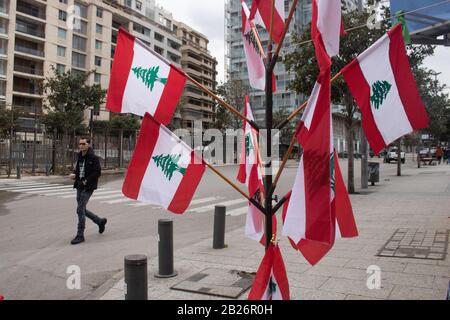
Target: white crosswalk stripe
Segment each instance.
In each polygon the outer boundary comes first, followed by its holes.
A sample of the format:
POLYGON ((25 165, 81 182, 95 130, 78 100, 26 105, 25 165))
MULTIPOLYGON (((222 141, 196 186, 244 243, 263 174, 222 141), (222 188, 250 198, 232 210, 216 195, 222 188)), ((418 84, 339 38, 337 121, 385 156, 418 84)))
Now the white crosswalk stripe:
POLYGON ((17 187, 27 187, 37 185, 47 185, 47 183, 41 183, 31 182, 28 182, 24 183, 9 183, 0 186, 0 189, 6 188, 17 187))
POLYGON ((230 206, 238 204, 247 202, 249 200, 245 199, 233 199, 235 200, 231 200, 223 202, 217 202, 213 204, 208 205, 196 208, 193 208, 188 211, 192 212, 195 212, 200 213, 214 210, 215 205, 221 205, 230 206))
POLYGON ((111 199, 114 198, 123 197, 122 193, 121 191, 117 191, 113 193, 108 195, 100 195, 98 196, 94 194, 91 198, 97 200, 111 199))
POLYGON ((101 203, 112 204, 124 203, 129 202, 134 202, 137 200, 127 198, 123 198, 121 199, 106 201, 101 201, 101 203))
POLYGON ((11 192, 22 192, 31 191, 46 190, 44 189, 50 190, 55 189, 60 189, 64 185, 54 184, 53 185, 39 186, 32 188, 28 187, 24 189, 21 189, 17 188, 9 190, 11 192))
POLYGON ((9 186, 1 187, 0 190, 1 191, 20 190, 34 187, 51 186, 51 184, 41 183, 37 184, 29 184, 25 185, 9 186))
POLYGON ((244 206, 246 207, 242 207, 235 209, 226 211, 226 215, 233 216, 238 216, 244 214, 246 214, 248 210, 248 206, 244 206))
POLYGON ((63 191, 73 190, 73 186, 62 186, 57 189, 52 187, 44 188, 46 189, 41 189, 30 191, 26 191, 23 193, 32 194, 51 195, 55 195, 56 192, 63 191))

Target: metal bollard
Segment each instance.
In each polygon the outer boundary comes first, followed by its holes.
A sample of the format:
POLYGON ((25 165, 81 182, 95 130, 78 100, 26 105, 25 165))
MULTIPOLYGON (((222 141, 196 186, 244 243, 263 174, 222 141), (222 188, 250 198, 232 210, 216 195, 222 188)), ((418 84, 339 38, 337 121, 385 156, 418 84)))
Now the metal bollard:
POLYGON ((124 287, 125 295, 125 300, 148 300, 148 291, 147 268, 147 257, 144 255, 129 255, 124 257, 124 263, 125 289, 124 287))
POLYGON ((16 168, 17 175, 17 179, 21 179, 21 174, 20 165, 17 165, 16 168))
POLYGON ((166 278, 173 277, 177 275, 177 273, 174 269, 173 248, 173 221, 168 219, 159 219, 158 222, 158 239, 159 237, 158 247, 159 269, 157 274, 154 275, 155 277, 160 278, 166 278))
POLYGON ((214 221, 213 244, 213 249, 222 249, 226 247, 225 242, 225 223, 226 211, 226 207, 222 205, 215 205, 214 221))

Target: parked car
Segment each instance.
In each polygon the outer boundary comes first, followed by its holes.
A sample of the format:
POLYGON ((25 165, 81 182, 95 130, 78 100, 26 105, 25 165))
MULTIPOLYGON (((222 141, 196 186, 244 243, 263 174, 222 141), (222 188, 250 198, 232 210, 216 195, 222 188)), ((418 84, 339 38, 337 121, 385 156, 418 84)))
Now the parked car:
MULTIPOLYGON (((398 161, 398 148, 396 147, 393 147, 389 148, 385 155, 384 160, 385 163, 389 163, 392 161, 398 161)), ((402 164, 403 162, 404 164, 406 159, 405 156, 405 152, 401 152, 400 155, 402 164)))

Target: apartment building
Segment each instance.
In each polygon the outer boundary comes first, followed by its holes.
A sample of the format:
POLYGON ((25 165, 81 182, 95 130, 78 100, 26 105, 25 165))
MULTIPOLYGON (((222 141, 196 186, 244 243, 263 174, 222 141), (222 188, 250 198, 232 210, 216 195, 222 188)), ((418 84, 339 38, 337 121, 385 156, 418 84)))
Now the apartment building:
MULTIPOLYGON (((27 112, 27 116, 18 120, 24 131, 34 131, 36 113, 38 122, 43 110, 43 101, 42 86, 44 77, 50 75, 52 66, 59 71, 85 72, 91 70, 96 70, 89 81, 93 83, 99 83, 104 88, 108 88, 110 72, 115 50, 119 28, 123 27, 176 65, 180 66, 181 55, 180 51, 181 43, 177 36, 177 31, 171 14, 155 6, 154 0, 133 1, 129 0, 113 1, 75 0, 0 0, 0 104, 8 107, 19 107, 27 112)), ((98 110, 94 110, 94 120, 109 120, 109 113, 102 107, 98 110)), ((91 112, 87 110, 85 116, 87 123, 91 112)))
MULTIPOLYGON (((177 22, 177 34, 183 43, 180 48, 181 56, 181 66, 189 75, 197 81, 210 89, 215 90, 217 73, 216 69, 218 61, 208 51, 208 41, 207 37, 181 22, 177 22)), ((191 129, 194 127, 194 121, 201 121, 203 130, 210 128, 215 120, 215 103, 211 98, 192 83, 188 81, 186 85, 184 94, 185 100, 183 105, 180 111, 182 120, 181 124, 182 128, 191 129)))

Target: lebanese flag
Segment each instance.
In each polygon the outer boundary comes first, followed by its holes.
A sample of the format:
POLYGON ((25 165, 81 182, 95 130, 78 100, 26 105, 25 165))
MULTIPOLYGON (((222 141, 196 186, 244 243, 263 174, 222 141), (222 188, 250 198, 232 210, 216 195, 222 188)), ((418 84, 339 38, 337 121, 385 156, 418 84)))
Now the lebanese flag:
POLYGON ((174 213, 180 214, 184 212, 189 205, 192 198, 205 170, 205 165, 201 158, 189 147, 176 136, 147 113, 146 113, 140 129, 139 138, 131 159, 122 189, 123 193, 126 197, 148 203, 159 205, 174 213))
POLYGON ((339 54, 340 35, 345 33, 343 26, 341 10, 341 0, 313 0, 312 5, 312 18, 311 37, 314 44, 316 55, 321 72, 331 66, 331 58, 339 54))
MULTIPOLYGON (((358 233, 349 196, 345 185, 339 165, 336 151, 334 151, 334 159, 335 189, 332 197, 331 208, 336 219, 332 231, 332 242, 329 244, 321 242, 302 239, 298 244, 289 238, 291 245, 295 250, 299 250, 308 262, 312 265, 316 264, 329 252, 333 245, 335 239, 342 238, 349 238, 358 236, 358 233)), ((285 196, 288 200, 283 205, 282 219, 284 224, 288 208, 290 204, 291 191, 285 196)))
MULTIPOLYGON (((240 157, 240 164, 237 179, 238 181, 247 185, 250 197, 253 197, 260 202, 264 197, 264 191, 263 178, 259 148, 257 136, 258 134, 256 130, 246 121, 244 121, 244 135, 242 141, 242 147, 240 157)), ((261 240, 264 234, 264 215, 262 212, 249 202, 249 209, 247 215, 245 230, 246 236, 257 241, 261 240)), ((244 114, 247 119, 253 121, 254 119, 248 97, 246 95, 244 103, 244 114)))
POLYGON ((312 92, 296 133, 299 144, 303 147, 303 155, 300 161, 284 223, 282 235, 289 236, 297 245, 302 239, 330 244, 333 238, 334 217, 331 208, 331 183, 330 179, 331 163, 330 139, 331 113, 330 68, 325 73, 320 74, 312 92))
POLYGON ((183 72, 173 66, 164 58, 155 52, 140 41, 122 29, 120 29, 114 59, 107 96, 106 107, 109 111, 120 113, 132 113, 143 117, 146 112, 151 114, 157 121, 165 125, 170 123, 178 102, 183 92, 186 78, 183 72))
POLYGON ((290 300, 289 285, 285 267, 279 247, 275 246, 271 243, 267 250, 263 259, 257 271, 255 279, 248 297, 248 300, 290 300))
POLYGON ((370 145, 376 154, 398 138, 415 130, 428 127, 428 116, 415 82, 408 59, 402 35, 402 24, 397 25, 349 64, 342 71, 346 82, 362 113, 362 125, 370 145))
MULTIPOLYGON (((245 2, 241 0, 242 10, 242 34, 247 66, 250 85, 253 88, 265 91, 266 83, 266 70, 263 59, 263 54, 260 50, 255 37, 258 37, 258 35, 252 32, 252 27, 251 23, 249 19, 249 10, 245 2)), ((276 91, 276 79, 273 73, 272 78, 272 91, 276 91)))
MULTIPOLYGON (((269 32, 271 18, 272 8, 272 0, 252 0, 251 9, 249 19, 254 21, 257 24, 265 28, 269 32)), ((284 29, 285 25, 285 11, 284 0, 275 0, 272 38, 275 43, 280 43, 284 29)))

